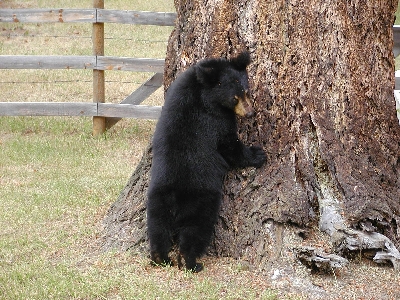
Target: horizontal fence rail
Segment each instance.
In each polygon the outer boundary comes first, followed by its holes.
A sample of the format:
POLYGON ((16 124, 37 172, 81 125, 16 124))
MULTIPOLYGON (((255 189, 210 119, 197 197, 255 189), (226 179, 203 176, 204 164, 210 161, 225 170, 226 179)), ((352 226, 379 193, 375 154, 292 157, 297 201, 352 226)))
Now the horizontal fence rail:
POLYGON ((112 118, 116 117, 121 118, 126 117, 142 119, 158 119, 161 112, 161 106, 149 106, 143 105, 123 104, 101 103, 73 102, 75 103, 55 102, 51 103, 47 102, 0 102, 0 116, 88 116, 92 117, 96 116, 101 117, 108 117, 112 118))
POLYGON ((88 23, 113 23, 128 24, 145 25, 168 26, 173 26, 176 18, 176 13, 158 12, 154 12, 132 11, 128 10, 124 11, 118 10, 94 9, 68 9, 57 8, 53 9, 0 9, 0 22, 40 23, 53 23, 57 22, 66 23, 77 23, 81 22, 88 23))
POLYGON ((115 70, 141 72, 163 72, 164 66, 164 59, 136 58, 119 57, 103 56, 60 56, 22 55, 0 55, 0 69, 82 69, 105 70, 115 70))

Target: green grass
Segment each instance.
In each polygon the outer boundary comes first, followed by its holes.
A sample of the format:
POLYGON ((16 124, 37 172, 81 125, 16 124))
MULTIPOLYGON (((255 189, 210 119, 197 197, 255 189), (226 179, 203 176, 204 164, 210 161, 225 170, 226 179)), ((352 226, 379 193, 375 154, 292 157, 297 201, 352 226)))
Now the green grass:
POLYGON ((91 120, 82 118, 24 118, 2 117, 0 121, 0 200, 0 295, 1 299, 25 299, 72 298, 91 297, 107 288, 107 281, 98 283, 95 277, 87 276, 77 269, 80 259, 87 255, 86 251, 96 243, 96 236, 99 232, 99 222, 106 209, 116 198, 133 169, 141 150, 137 145, 144 145, 150 137, 155 122, 140 122, 129 120, 123 122, 100 138, 91 137, 91 120))
POLYGON ((250 272, 238 270, 233 261, 219 266, 217 270, 210 268, 199 276, 180 271, 175 268, 151 268, 145 255, 129 253, 100 253, 97 245, 101 220, 106 210, 117 197, 132 171, 154 128, 154 122, 146 121, 125 120, 100 138, 91 137, 91 120, 83 118, 27 118, 1 117, 0 122, 0 222, 0 299, 106 299, 111 298, 134 299, 208 299, 276 299, 276 293, 266 288, 255 288, 250 272), (220 268, 224 277, 219 274, 220 268))
POLYGON ((235 262, 227 260, 223 263, 213 261, 203 274, 195 275, 180 271, 175 268, 151 268, 145 254, 121 253, 100 253, 97 245, 101 227, 101 221, 106 211, 115 200, 134 168, 154 129, 154 121, 124 120, 98 139, 91 136, 91 120, 87 118, 39 117, 1 117, 0 122, 0 239, 0 299, 106 299, 111 298, 134 299, 208 299, 276 299, 276 293, 264 283, 260 284, 250 272, 240 270, 235 262))

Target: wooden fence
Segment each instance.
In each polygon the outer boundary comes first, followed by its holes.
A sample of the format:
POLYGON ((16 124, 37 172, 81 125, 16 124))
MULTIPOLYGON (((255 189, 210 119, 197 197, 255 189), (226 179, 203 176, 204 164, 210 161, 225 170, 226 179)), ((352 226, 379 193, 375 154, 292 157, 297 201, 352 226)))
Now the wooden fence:
POLYGON ((64 23, 76 23, 81 22, 93 24, 93 56, 46 56, 24 55, 0 55, 0 69, 93 69, 93 103, 80 103, 60 102, 56 103, 34 102, 0 102, 0 116, 93 116, 93 134, 97 135, 103 132, 124 117, 157 119, 161 111, 161 107, 138 105, 162 85, 163 79, 164 60, 160 59, 117 57, 104 56, 104 23, 136 24, 141 25, 173 26, 176 17, 175 13, 108 10, 104 9, 104 0, 94 0, 94 8, 90 9, 0 9, 0 22, 41 23, 57 22, 64 23), (151 72, 155 74, 124 100, 119 104, 113 104, 105 103, 105 85, 104 72, 110 70, 118 71, 151 72))
MULTIPOLYGON (((90 9, 0 9, 0 22, 43 23, 49 22, 74 23, 80 22, 93 23, 93 56, 16 56, 0 55, 0 69, 93 69, 93 103, 71 103, 67 102, 55 103, 31 102, 0 102, 0 116, 93 116, 93 131, 94 135, 100 134, 124 117, 157 119, 161 111, 161 107, 138 105, 162 85, 162 74, 164 66, 164 59, 151 59, 104 56, 104 23, 137 24, 142 25, 173 26, 176 17, 175 13, 108 10, 104 9, 104 0, 94 0, 94 8, 90 9), (104 74, 105 70, 117 70, 140 72, 151 72, 156 73, 128 97, 119 104, 105 104, 104 81, 104 74)), ((395 56, 400 55, 400 26, 393 26, 394 40, 394 45, 393 49, 395 56)), ((396 75, 396 89, 400 89, 400 74, 399 71, 396 75)))

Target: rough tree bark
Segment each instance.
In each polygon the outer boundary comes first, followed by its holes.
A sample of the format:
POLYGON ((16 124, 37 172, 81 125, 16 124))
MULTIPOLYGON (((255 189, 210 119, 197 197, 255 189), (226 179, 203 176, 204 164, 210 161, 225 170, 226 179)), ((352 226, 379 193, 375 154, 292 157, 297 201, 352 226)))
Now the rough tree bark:
MULTIPOLYGON (((347 261, 335 255, 329 255, 314 247, 318 244, 336 254, 345 255, 355 251, 371 252, 377 262, 390 262, 399 269, 400 255, 396 248, 400 246, 400 127, 397 120, 393 95, 394 81, 394 60, 392 52, 392 29, 397 0, 361 0, 334 1, 308 0, 263 1, 255 0, 225 0, 193 1, 175 0, 178 17, 169 41, 164 79, 166 88, 178 74, 200 59, 207 57, 231 57, 246 48, 251 52, 252 63, 248 69, 252 94, 257 113, 254 119, 240 121, 240 137, 249 144, 262 144, 267 153, 267 162, 263 168, 230 172, 226 179, 223 205, 210 254, 239 258, 255 268, 267 270, 274 262, 288 260, 292 253, 310 266, 318 267, 326 261, 330 269, 347 261)), ((145 213, 146 192, 151 162, 150 146, 119 198, 110 209, 104 221, 104 246, 143 251, 148 247, 146 234, 145 213)))

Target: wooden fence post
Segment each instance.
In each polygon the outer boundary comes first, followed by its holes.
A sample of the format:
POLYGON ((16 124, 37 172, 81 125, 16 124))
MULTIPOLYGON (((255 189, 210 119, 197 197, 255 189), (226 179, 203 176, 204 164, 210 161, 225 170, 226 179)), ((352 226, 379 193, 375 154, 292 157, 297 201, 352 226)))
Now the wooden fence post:
MULTIPOLYGON (((93 69, 93 102, 98 103, 105 103, 105 74, 104 70, 99 70, 93 69)), ((92 35, 93 43, 93 55, 98 56, 104 56, 104 23, 98 23, 96 19, 96 21, 93 25, 93 31, 92 35)), ((105 132, 106 128, 106 118, 102 117, 94 116, 93 119, 93 136, 97 136, 105 132)), ((104 0, 93 0, 93 7, 97 9, 104 9, 104 0)))

